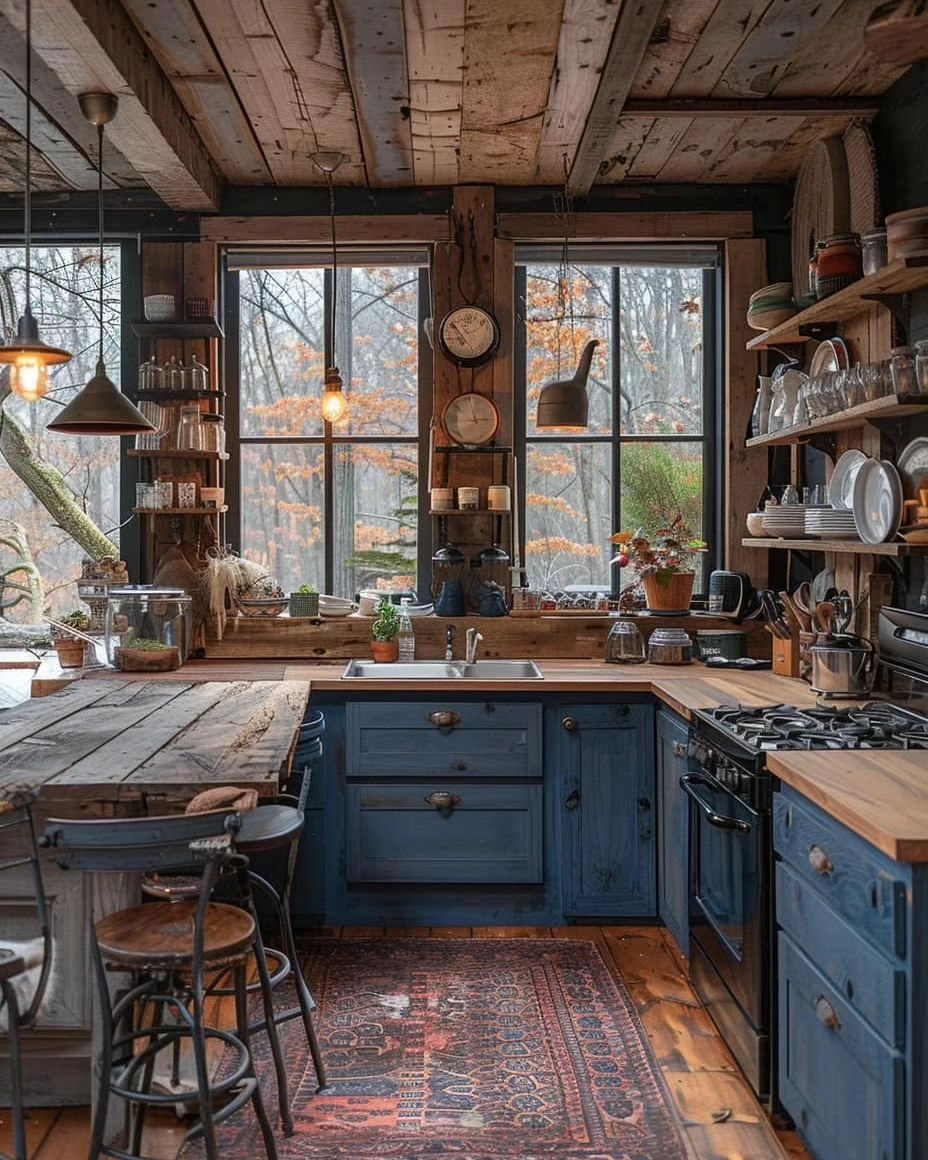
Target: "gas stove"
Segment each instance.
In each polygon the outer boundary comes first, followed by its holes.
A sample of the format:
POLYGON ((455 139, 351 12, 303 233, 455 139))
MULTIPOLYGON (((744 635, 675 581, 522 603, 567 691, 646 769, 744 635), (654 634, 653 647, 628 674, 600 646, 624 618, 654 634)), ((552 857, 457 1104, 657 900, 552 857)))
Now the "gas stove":
POLYGON ((771 750, 872 749, 928 749, 928 716, 890 703, 874 702, 860 708, 811 708, 801 709, 788 705, 764 707, 724 706, 698 713, 701 720, 710 722, 728 738, 752 753, 771 750))

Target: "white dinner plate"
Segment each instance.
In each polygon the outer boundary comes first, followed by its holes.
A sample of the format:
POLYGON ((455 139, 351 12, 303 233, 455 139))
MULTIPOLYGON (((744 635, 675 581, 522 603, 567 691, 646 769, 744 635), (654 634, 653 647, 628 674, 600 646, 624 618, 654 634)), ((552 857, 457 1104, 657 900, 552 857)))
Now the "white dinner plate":
POLYGON ((901 514, 901 485, 891 464, 875 460, 868 460, 860 469, 856 477, 854 489, 854 512, 858 533, 864 542, 872 544, 882 543, 895 536, 898 530, 901 514))
POLYGON ((867 462, 868 458, 861 450, 851 449, 843 454, 837 462, 828 487, 828 499, 835 509, 853 510, 855 481, 863 464, 867 462))
POLYGON ((928 437, 921 436, 914 439, 905 446, 897 458, 896 465, 902 481, 905 497, 917 499, 919 483, 923 479, 928 480, 928 437))

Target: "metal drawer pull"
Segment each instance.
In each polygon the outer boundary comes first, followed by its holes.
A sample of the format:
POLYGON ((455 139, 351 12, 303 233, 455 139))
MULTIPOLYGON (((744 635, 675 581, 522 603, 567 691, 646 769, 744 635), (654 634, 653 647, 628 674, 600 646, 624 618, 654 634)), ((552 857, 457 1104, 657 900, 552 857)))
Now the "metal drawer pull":
POLYGON ((683 775, 680 779, 680 785, 688 796, 697 804, 709 823, 715 827, 741 833, 750 833, 751 825, 743 820, 718 814, 692 787, 695 784, 706 785, 705 780, 694 775, 683 775))
POLYGON ((827 875, 833 873, 834 867, 825 851, 817 845, 813 845, 810 849, 808 857, 811 866, 818 874, 827 875))
POLYGON ((683 758, 687 756, 687 747, 685 743, 677 741, 673 743, 673 755, 678 758, 683 758))
POLYGON ((424 796, 424 801, 429 805, 434 807, 442 816, 446 817, 450 816, 456 806, 460 805, 462 798, 458 795, 448 791, 434 791, 424 796))
POLYGON ((446 728, 450 729, 460 722, 461 718, 457 712, 446 710, 442 711, 434 711, 427 714, 426 719, 432 724, 438 728, 442 729, 446 728))
POLYGON ((562 725, 565 730, 569 732, 574 732, 577 728, 577 723, 575 719, 571 717, 565 717, 562 721, 562 725))
POLYGON ((819 1021, 826 1027, 831 1030, 836 1030, 840 1029, 841 1025, 840 1021, 833 1007, 824 996, 819 996, 815 1004, 815 1014, 819 1021))

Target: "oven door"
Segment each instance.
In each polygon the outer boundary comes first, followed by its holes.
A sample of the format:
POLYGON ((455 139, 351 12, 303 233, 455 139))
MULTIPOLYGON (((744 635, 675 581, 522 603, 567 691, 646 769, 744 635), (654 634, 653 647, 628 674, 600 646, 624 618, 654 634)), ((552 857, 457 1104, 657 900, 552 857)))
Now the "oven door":
POLYGON ((768 856, 769 846, 769 818, 755 811, 708 774, 697 772, 681 776, 681 785, 691 802, 691 866, 692 900, 689 932, 755 1029, 767 1028, 766 974, 767 970, 766 940, 769 900, 768 856))

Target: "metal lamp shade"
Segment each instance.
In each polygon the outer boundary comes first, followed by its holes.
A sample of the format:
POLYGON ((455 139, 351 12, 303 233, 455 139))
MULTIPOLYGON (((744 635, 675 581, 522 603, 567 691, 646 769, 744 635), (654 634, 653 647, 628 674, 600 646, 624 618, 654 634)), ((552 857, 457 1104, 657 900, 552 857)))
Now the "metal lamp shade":
POLYGON ((536 428, 587 427, 589 414, 589 400, 585 382, 578 383, 574 378, 550 383, 542 387, 537 405, 536 428))
POLYGON ((95 375, 69 404, 62 411, 57 420, 48 424, 48 429, 58 433, 73 435, 132 435, 150 433, 156 429, 107 376, 104 364, 98 361, 95 375))
POLYGON ((0 364, 15 364, 22 355, 35 355, 47 366, 63 364, 71 360, 72 356, 68 351, 50 346, 41 340, 35 318, 27 307, 26 312, 19 318, 16 335, 8 345, 0 346, 0 364))

